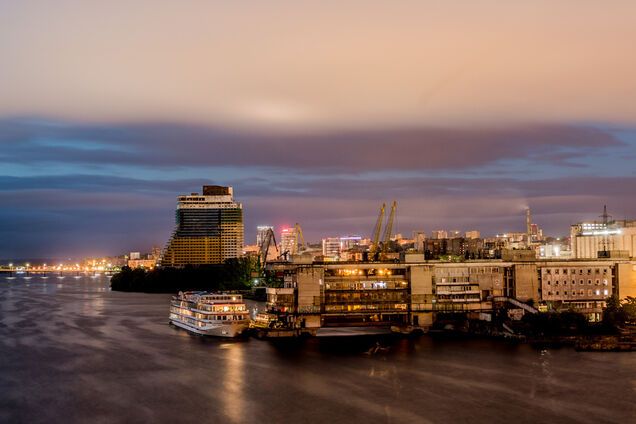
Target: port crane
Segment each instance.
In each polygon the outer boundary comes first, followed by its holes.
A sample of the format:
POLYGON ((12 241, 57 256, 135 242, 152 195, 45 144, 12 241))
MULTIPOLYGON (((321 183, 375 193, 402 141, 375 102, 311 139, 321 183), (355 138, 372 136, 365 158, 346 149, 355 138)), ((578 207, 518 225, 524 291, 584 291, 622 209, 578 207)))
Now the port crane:
POLYGON ((393 225, 396 212, 397 204, 395 200, 392 205, 390 213, 387 222, 382 242, 382 253, 387 253, 389 245, 392 233, 393 225))
POLYGON ((261 263, 264 269, 267 262, 269 251, 273 243, 273 247, 277 253, 277 257, 279 257, 278 253, 279 251, 273 230, 269 228, 266 233, 260 246, 260 255, 261 263))
POLYGON ((382 222, 384 217, 385 213, 386 204, 383 203, 378 216, 373 232, 371 242, 370 248, 370 252, 375 253, 379 248, 379 240, 381 229, 382 222))
POLYGON ((381 229, 386 210, 386 203, 383 203, 378 216, 373 232, 369 252, 375 255, 374 259, 377 259, 380 253, 387 253, 393 229, 393 227, 397 206, 397 202, 393 201, 384 230, 383 236, 381 242, 380 239, 381 229))

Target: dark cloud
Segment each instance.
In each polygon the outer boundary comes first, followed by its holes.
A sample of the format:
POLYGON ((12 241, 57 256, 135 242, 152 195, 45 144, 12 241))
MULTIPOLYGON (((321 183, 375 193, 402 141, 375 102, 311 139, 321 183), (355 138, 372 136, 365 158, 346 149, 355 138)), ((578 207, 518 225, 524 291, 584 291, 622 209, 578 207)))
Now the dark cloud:
MULTIPOLYGON (((396 228, 408 235, 412 229, 430 230, 441 228, 466 230, 479 229, 485 234, 514 230, 523 230, 525 206, 531 206, 536 220, 549 234, 566 235, 570 224, 579 220, 596 218, 606 202, 616 218, 623 218, 636 208, 636 200, 632 195, 636 177, 618 177, 554 178, 532 181, 519 179, 406 177, 398 178, 345 178, 293 179, 283 182, 266 184, 267 177, 227 181, 235 187, 236 196, 244 205, 247 240, 253 242, 255 225, 266 223, 279 227, 300 222, 311 241, 323 236, 348 233, 369 234, 381 203, 395 199, 399 202, 396 228)), ((0 257, 15 257, 25 252, 40 256, 56 252, 76 256, 91 252, 109 254, 147 248, 154 244, 163 245, 172 230, 176 194, 198 190, 208 180, 188 179, 165 181, 84 175, 41 177, 0 177, 0 241, 0 257)))
POLYGON ((247 242, 253 242, 255 225, 267 223, 280 227, 300 222, 309 240, 350 232, 368 236, 382 202, 399 201, 396 229, 407 234, 414 229, 480 229, 485 235, 508 230, 524 230, 523 209, 531 205, 537 222, 550 234, 567 235, 569 223, 596 217, 606 202, 616 217, 629 216, 636 208, 633 192, 636 178, 631 169, 614 170, 618 176, 582 176, 581 163, 590 166, 590 158, 605 160, 603 167, 612 168, 610 158, 631 148, 606 131, 590 127, 559 125, 542 125, 495 128, 452 129, 429 128, 374 131, 346 131, 326 133, 255 133, 175 125, 74 125, 62 122, 6 119, 0 122, 0 171, 0 258, 27 256, 81 256, 87 254, 111 254, 143 249, 166 242, 174 224, 174 210, 178 194, 198 191, 203 184, 234 185, 236 198, 244 204, 247 242), (5 170, 16 166, 37 171, 37 175, 16 176, 5 170), (60 175, 42 175, 51 164, 60 175))
POLYGON ((221 129, 161 124, 97 126, 82 126, 34 121, 0 120, 0 160, 15 163, 115 164, 128 166, 161 167, 245 166, 287 169, 308 173, 320 173, 326 171, 348 173, 388 170, 459 170, 472 169, 506 160, 528 160, 566 166, 578 166, 576 160, 592 153, 624 144, 610 133, 591 127, 560 125, 534 125, 494 128, 422 128, 367 131, 357 130, 323 133, 271 133, 231 132, 221 129))

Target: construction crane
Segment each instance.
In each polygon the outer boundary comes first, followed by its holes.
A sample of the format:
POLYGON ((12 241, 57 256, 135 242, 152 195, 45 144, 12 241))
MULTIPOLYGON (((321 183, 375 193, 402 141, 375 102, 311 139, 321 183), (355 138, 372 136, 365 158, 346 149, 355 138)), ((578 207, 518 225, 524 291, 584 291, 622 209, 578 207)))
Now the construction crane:
POLYGON ((385 253, 387 252, 389 244, 391 237, 394 220, 397 206, 397 202, 395 200, 392 205, 385 229, 382 241, 382 252, 385 253))
POLYGON ((373 232, 371 242, 370 251, 373 252, 377 251, 379 247, 379 240, 381 229, 382 222, 384 218, 385 212, 386 204, 383 203, 378 216, 373 232))
POLYGON ((274 249, 277 253, 278 258, 278 249, 275 237, 273 230, 269 228, 266 233, 261 244, 260 249, 260 254, 262 267, 264 268, 267 262, 269 250, 273 242, 274 249))

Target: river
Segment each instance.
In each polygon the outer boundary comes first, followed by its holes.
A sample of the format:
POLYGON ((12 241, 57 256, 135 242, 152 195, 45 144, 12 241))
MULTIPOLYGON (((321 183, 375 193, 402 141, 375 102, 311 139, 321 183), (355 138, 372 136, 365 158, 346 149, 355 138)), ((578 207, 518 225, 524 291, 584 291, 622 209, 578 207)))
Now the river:
POLYGON ((311 339, 301 343, 278 343, 253 339, 233 341, 197 337, 167 324, 169 295, 110 292, 106 276, 57 279, 34 275, 29 279, 0 277, 0 422, 48 423, 177 422, 259 423, 347 423, 552 422, 617 423, 636 422, 636 354, 579 352, 569 348, 546 350, 488 340, 441 340, 426 336, 414 339, 311 339), (383 353, 367 354, 377 341, 387 348, 383 353))

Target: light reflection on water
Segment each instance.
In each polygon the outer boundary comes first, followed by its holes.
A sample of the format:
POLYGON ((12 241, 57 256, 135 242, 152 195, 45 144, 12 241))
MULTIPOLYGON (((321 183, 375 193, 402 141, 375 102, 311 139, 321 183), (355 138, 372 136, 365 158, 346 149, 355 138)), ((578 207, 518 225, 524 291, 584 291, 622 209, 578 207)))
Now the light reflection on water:
MULTIPOLYGON (((0 422, 57 422, 63 415, 66 422, 263 422, 491 422, 509 422, 511 418, 523 422, 631 422, 636 413, 632 399, 635 392, 636 354, 579 353, 569 349, 537 351, 525 345, 513 345, 485 340, 441 340, 428 337, 416 338, 311 339, 303 341, 219 340, 195 336, 166 324, 170 295, 110 292, 107 276, 60 280, 0 279, 0 415, 0 422)), ((260 304, 249 302, 251 310, 260 304)))
POLYGON ((245 367, 243 346, 236 344, 226 344, 218 346, 224 350, 223 360, 224 358, 223 366, 226 372, 223 378, 223 409, 231 423, 241 423, 245 422, 244 413, 245 409, 243 393, 244 375, 243 375, 245 367))

